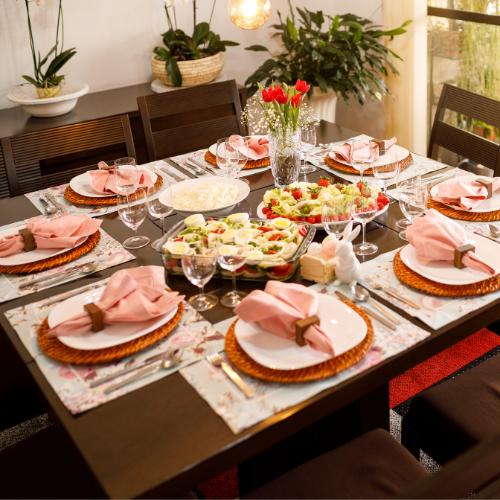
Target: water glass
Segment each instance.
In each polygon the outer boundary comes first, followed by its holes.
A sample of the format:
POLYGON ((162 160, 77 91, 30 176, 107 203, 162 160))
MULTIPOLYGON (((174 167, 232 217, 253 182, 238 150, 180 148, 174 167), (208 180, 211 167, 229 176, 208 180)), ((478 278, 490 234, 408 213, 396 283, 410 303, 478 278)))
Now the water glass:
POLYGON ((224 138, 217 141, 216 152, 216 160, 219 171, 222 176, 227 176, 232 177, 236 176, 240 169, 240 162, 242 161, 241 154, 236 147, 230 144, 229 138, 224 138))
POLYGON ((340 239, 342 232, 347 224, 352 218, 353 201, 341 195, 338 195, 326 200, 322 204, 322 224, 325 231, 330 235, 335 235, 339 239, 340 239))
POLYGON ((314 149, 316 145, 317 137, 316 131, 316 127, 314 124, 310 124, 301 128, 301 174, 307 174, 313 172, 316 168, 311 164, 307 163, 306 158, 306 153, 314 149))
POLYGON ((118 214, 123 223, 135 232, 134 236, 127 238, 123 243, 124 248, 133 250, 141 248, 147 245, 151 240, 146 236, 141 236, 137 235, 137 230, 144 221, 146 219, 147 211, 146 193, 138 193, 144 195, 141 199, 133 204, 128 203, 121 205, 118 211, 118 214))
POLYGON ((378 251, 378 246, 370 242, 366 242, 366 224, 374 219, 380 212, 375 203, 374 206, 369 208, 366 207, 362 209, 354 206, 352 212, 352 217, 354 221, 361 223, 362 227, 362 243, 353 246, 354 253, 357 255, 364 256, 373 254, 378 251))
POLYGON ((400 161, 395 161, 388 165, 373 165, 372 169, 374 177, 381 181, 383 194, 386 194, 387 186, 392 183, 390 181, 397 178, 399 174, 400 170, 400 161))
POLYGON ((139 183, 139 175, 135 158, 129 157, 115 159, 113 171, 115 179, 115 187, 119 194, 127 197, 127 203, 128 201, 128 196, 136 191, 139 183))
MULTIPOLYGON (((414 218, 424 213, 427 207, 427 199, 428 195, 427 186, 422 181, 421 177, 417 175, 417 177, 403 181, 398 184, 399 206, 407 222, 406 227, 408 227, 413 222, 414 218)), ((399 237, 407 242, 406 231, 404 230, 399 233, 399 237)))
MULTIPOLYGON (((171 215, 174 211, 173 207, 163 204, 159 199, 159 194, 155 192, 154 187, 148 188, 147 206, 148 212, 151 217, 155 218, 160 219, 161 223, 162 231, 162 237, 165 232, 165 220, 167 216, 171 215)), ((165 186, 164 191, 171 191, 171 185, 165 180, 165 186)), ((158 244, 161 239, 160 237, 159 239, 154 241, 152 245, 158 244)), ((171 195, 167 198, 171 200, 171 195)))
POLYGON ((189 298, 189 302, 194 309, 198 311, 206 311, 217 305, 218 299, 214 294, 205 294, 204 287, 210 280, 213 276, 215 272, 217 264, 217 252, 213 251, 208 251, 202 254, 183 255, 181 260, 182 262, 182 268, 185 275, 191 283, 200 289, 200 293, 189 298))
POLYGON ((241 248, 235 247, 233 251, 229 252, 224 252, 224 247, 219 248, 218 262, 221 268, 232 273, 232 290, 224 295, 221 299, 221 304, 226 307, 232 308, 236 307, 247 294, 244 292, 238 291, 236 287, 236 271, 242 267, 246 263, 246 259, 241 248))

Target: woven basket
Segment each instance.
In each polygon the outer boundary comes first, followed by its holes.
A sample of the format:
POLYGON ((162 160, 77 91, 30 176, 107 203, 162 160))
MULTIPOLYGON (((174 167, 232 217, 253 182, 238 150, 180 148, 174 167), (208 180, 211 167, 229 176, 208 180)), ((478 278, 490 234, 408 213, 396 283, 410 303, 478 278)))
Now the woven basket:
MULTIPOLYGON (((222 51, 214 55, 200 59, 185 61, 178 61, 178 65, 182 76, 182 82, 181 87, 189 87, 209 83, 216 79, 220 73, 224 65, 224 56, 222 51)), ((164 84, 168 86, 174 86, 169 76, 166 71, 165 61, 159 59, 153 55, 151 63, 152 71, 154 79, 158 79, 164 84)))

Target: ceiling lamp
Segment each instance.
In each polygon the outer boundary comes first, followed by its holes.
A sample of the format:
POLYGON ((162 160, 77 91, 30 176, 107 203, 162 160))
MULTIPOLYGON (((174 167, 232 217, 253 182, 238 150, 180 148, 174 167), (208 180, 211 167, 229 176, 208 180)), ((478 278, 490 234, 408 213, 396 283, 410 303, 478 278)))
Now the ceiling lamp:
POLYGON ((271 0, 229 0, 228 7, 228 11, 231 21, 237 26, 243 29, 250 30, 259 28, 267 22, 271 14, 271 0))

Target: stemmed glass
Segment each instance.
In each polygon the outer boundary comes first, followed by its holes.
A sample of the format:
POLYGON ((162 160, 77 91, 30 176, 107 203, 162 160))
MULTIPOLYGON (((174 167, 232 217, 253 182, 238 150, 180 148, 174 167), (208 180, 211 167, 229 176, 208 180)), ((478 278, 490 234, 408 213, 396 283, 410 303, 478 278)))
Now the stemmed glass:
POLYGON ((400 170, 400 161, 396 161, 388 165, 373 165, 372 169, 374 177, 381 181, 383 194, 386 194, 387 187, 390 183, 391 180, 396 178, 399 174, 400 170))
POLYGON ((151 241, 148 237, 143 235, 141 236, 137 235, 137 229, 142 224, 146 217, 147 211, 146 193, 144 188, 140 188, 137 190, 139 195, 144 195, 141 199, 133 204, 130 204, 127 196, 127 203, 120 206, 118 212, 119 216, 123 223, 135 232, 134 236, 127 238, 123 243, 123 247, 127 249, 132 249, 132 250, 141 248, 147 245, 151 241))
MULTIPOLYGON (((414 218, 424 213, 427 207, 427 201, 428 195, 427 186, 422 181, 421 176, 399 182, 397 187, 399 196, 399 206, 405 217, 406 222, 405 227, 408 227, 412 223, 414 218)), ((406 231, 404 230, 399 233, 399 237, 407 242, 406 231)))
POLYGON ((242 267, 246 263, 246 259, 242 249, 235 246, 220 246, 219 251, 218 262, 222 269, 232 272, 232 290, 223 296, 220 301, 222 305, 231 308, 236 307, 247 294, 244 292, 238 291, 236 287, 236 271, 242 267))
MULTIPOLYGON (((147 207, 149 213, 151 217, 160 219, 161 223, 162 233, 163 238, 165 231, 165 218, 174 212, 173 207, 164 204, 160 202, 158 193, 155 193, 154 187, 148 188, 147 207)), ((154 246, 160 242, 161 238, 156 240, 151 244, 154 246)), ((165 190, 170 191, 170 185, 168 182, 165 187, 165 190)), ((168 199, 171 199, 171 196, 168 196, 168 199)))
POLYGON ((137 190, 139 182, 139 175, 135 158, 129 157, 126 157, 115 160, 113 169, 112 169, 114 176, 116 190, 117 190, 119 194, 126 196, 128 204, 129 200, 129 195, 133 194, 137 190))
POLYGON ((366 224, 374 219, 382 211, 377 209, 377 205, 376 203, 371 207, 358 207, 353 204, 352 217, 354 221, 361 223, 362 227, 362 243, 353 246, 354 253, 357 255, 364 256, 373 254, 378 251, 378 246, 370 242, 366 242, 366 224))
POLYGON ((311 151, 316 145, 317 138, 316 135, 316 126, 313 124, 309 124, 301 129, 301 161, 302 163, 300 172, 303 174, 312 173, 315 169, 314 165, 308 164, 305 158, 306 151, 311 151))
POLYGON ((336 195, 324 201, 322 205, 322 224, 325 231, 330 235, 334 235, 340 240, 343 229, 352 218, 353 201, 342 195, 336 195))
POLYGON ((354 148, 356 141, 354 140, 350 142, 352 157, 352 166, 360 173, 360 177, 359 181, 362 182, 363 180, 363 175, 365 171, 369 169, 373 164, 376 159, 371 157, 363 161, 355 160, 354 148))
POLYGON ((229 138, 224 138, 217 141, 216 152, 216 157, 217 165, 222 176, 233 176, 236 169, 238 169, 239 164, 240 160, 240 154, 238 150, 234 147, 229 144, 229 138))
POLYGON ((217 262, 217 251, 207 251, 202 254, 183 255, 181 260, 182 262, 182 268, 185 275, 191 283, 200 289, 200 293, 189 298, 189 302, 196 311, 206 311, 217 305, 218 299, 214 294, 204 294, 204 286, 208 283, 215 273, 217 262))

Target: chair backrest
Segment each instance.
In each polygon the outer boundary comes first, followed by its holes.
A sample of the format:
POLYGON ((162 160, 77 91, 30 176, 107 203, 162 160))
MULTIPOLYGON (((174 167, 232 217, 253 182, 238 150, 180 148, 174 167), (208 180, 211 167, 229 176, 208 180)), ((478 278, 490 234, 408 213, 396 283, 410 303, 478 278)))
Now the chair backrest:
POLYGON ((5 161, 3 153, 0 146, 0 198, 10 197, 10 194, 7 176, 5 161))
POLYGON ((241 107, 239 94, 235 80, 231 80, 152 95, 137 98, 138 105, 144 130, 148 155, 150 161, 185 153, 206 147, 215 142, 220 138, 234 134, 245 135, 245 128, 241 121, 241 107))
POLYGON ((428 156, 437 160, 439 145, 460 156, 481 164, 493 170, 494 175, 500 175, 500 144, 462 129, 455 127, 444 121, 446 110, 453 111, 468 118, 478 120, 496 128, 500 128, 500 102, 453 86, 445 83, 438 104, 429 142, 428 156))
POLYGON ((135 157, 135 150, 128 115, 119 115, 90 121, 33 132, 2 139, 1 143, 5 164, 10 195, 13 196, 68 182, 72 177, 95 167, 100 160, 111 161, 119 157, 128 156, 135 157))

